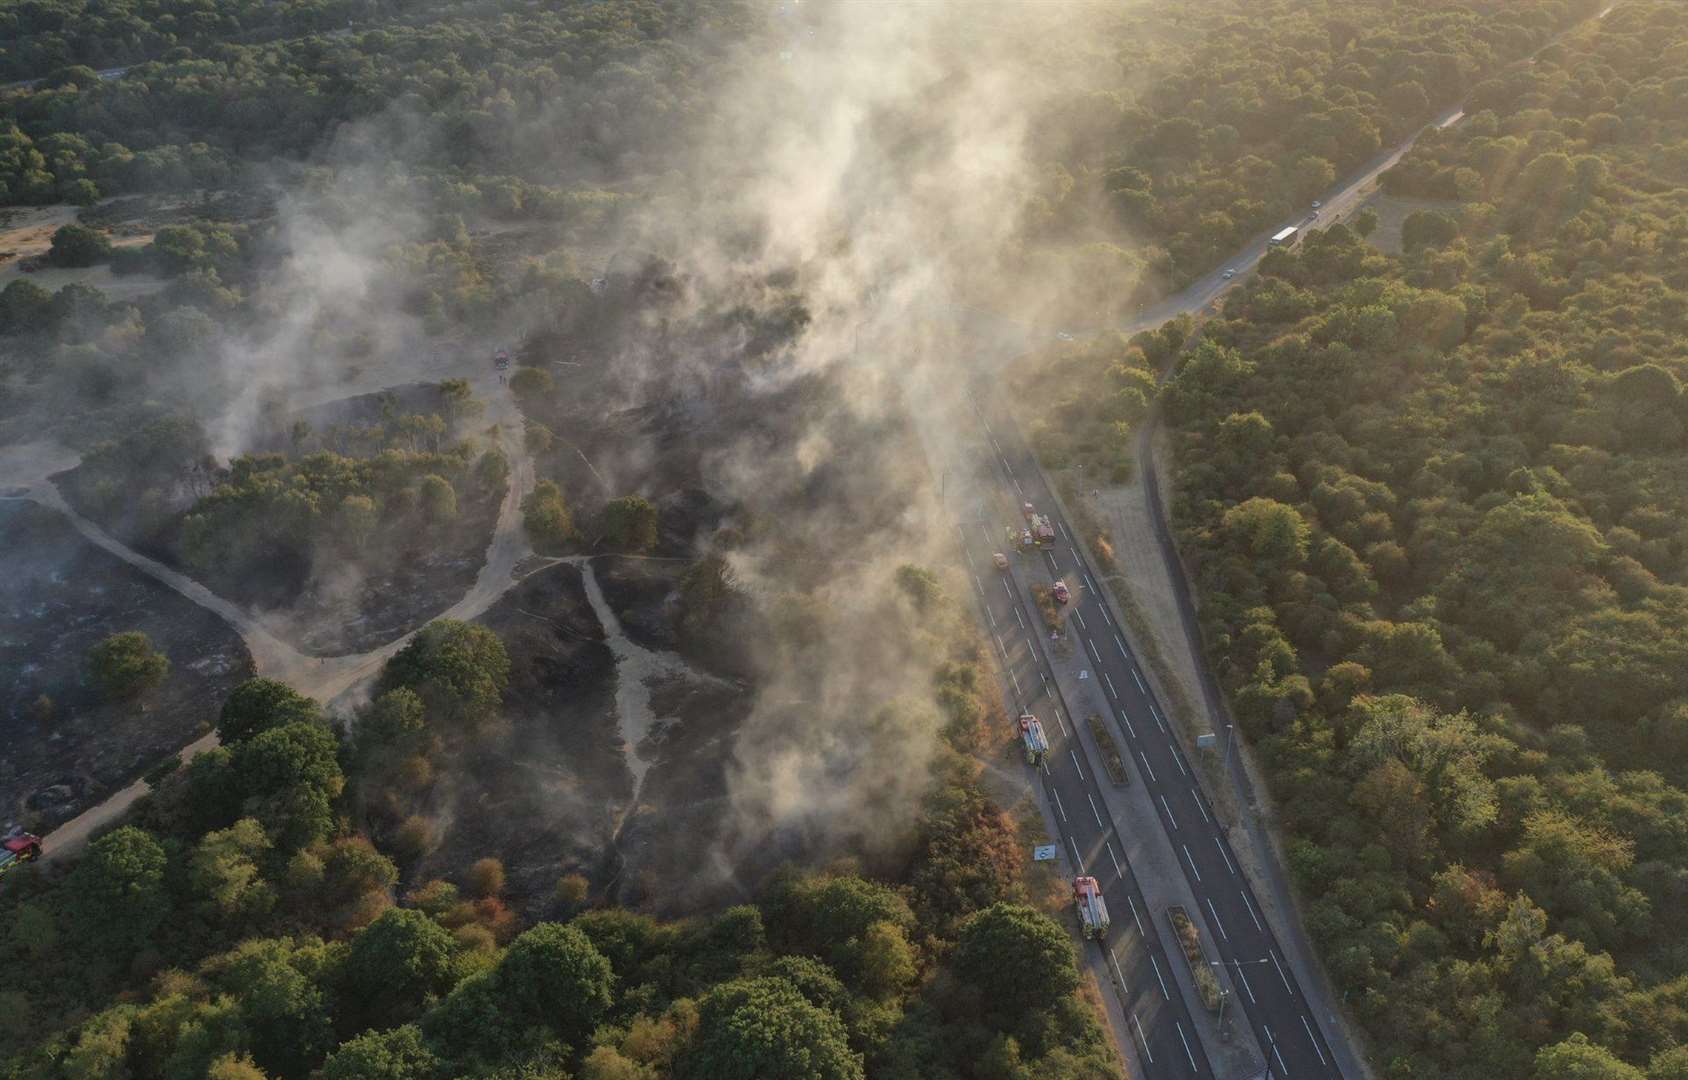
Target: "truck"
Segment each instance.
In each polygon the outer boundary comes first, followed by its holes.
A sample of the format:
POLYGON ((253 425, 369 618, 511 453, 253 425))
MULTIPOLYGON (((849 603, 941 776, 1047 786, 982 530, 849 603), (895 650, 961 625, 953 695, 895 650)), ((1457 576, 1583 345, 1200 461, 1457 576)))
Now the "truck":
POLYGON ((24 832, 19 832, 0 841, 0 876, 23 864, 40 858, 42 851, 42 840, 37 836, 24 832))
POLYGON ((1056 538, 1056 532, 1053 524, 1049 516, 1033 513, 1029 519, 1030 530, 1033 535, 1036 546, 1040 548, 1046 548, 1054 545, 1056 538))
POLYGON ((1281 230, 1270 238, 1268 242, 1270 247, 1291 246, 1299 235, 1299 228, 1291 225, 1281 230))
POLYGON ((1073 892, 1083 936, 1088 939, 1105 937, 1110 925, 1104 898, 1098 883, 1094 877, 1080 876, 1073 879, 1073 892))
POLYGON ((1029 711, 1019 717, 1018 723, 1022 741, 1025 748, 1027 763, 1035 767, 1040 765, 1046 760, 1049 753, 1049 743, 1040 721, 1029 711))

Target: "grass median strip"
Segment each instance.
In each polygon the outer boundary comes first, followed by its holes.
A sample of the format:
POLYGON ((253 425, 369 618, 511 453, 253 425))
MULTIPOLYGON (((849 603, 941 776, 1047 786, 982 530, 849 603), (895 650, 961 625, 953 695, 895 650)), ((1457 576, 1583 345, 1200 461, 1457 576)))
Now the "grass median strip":
POLYGON ((1200 938, 1200 930, 1181 906, 1170 906, 1168 910, 1168 916, 1181 949, 1191 972, 1193 981, 1204 1006, 1211 1012, 1217 1012, 1220 1006, 1221 989, 1205 957, 1200 938))
POLYGON ((1118 786, 1128 786, 1130 781, 1117 745, 1103 718, 1098 714, 1093 713, 1088 716, 1087 721, 1091 732, 1095 739, 1111 781, 1118 786))

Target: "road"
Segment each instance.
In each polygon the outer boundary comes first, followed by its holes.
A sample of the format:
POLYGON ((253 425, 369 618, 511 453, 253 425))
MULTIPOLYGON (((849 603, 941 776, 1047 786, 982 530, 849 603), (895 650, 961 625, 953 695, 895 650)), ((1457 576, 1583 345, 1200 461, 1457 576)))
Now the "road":
MULTIPOLYGON (((1002 548, 1003 519, 958 521, 958 535, 999 659, 1016 695, 1014 705, 1037 714, 1045 726, 1051 753, 1037 772, 1046 796, 1056 809, 1062 845, 1075 864, 1099 881, 1110 913, 1110 931, 1098 944, 1119 987, 1134 1041, 1146 1070, 1156 1077, 1215 1077, 1171 965, 1183 961, 1168 956, 1148 922, 1156 917, 1124 859, 1126 849, 1106 808, 1101 777, 1079 737, 1073 718, 1052 689, 1057 679, 1041 647, 1041 615, 1029 604, 1013 569, 1005 574, 994 568, 991 555, 1002 548)), ((1112 616, 1098 615, 1099 626, 1112 616)))
MULTIPOLYGON (((1056 521, 1058 540, 1052 548, 1013 561, 1009 574, 1021 585, 1063 578, 1074 591, 1066 626, 1074 650, 1089 658, 1089 678, 1098 681, 1107 705, 1106 715, 1136 784, 1142 784, 1159 810, 1159 823, 1201 911, 1191 913, 1204 927, 1203 939, 1216 961, 1227 964, 1237 993, 1227 1005, 1247 1017, 1273 1077, 1341 1077, 1327 1038, 1238 863, 1194 769, 1189 766, 1154 694, 1116 623, 1041 473, 1008 416, 994 412, 987 397, 978 416, 998 449, 994 466, 1004 500, 1030 502, 1056 521)), ((1099 780, 1072 746, 1056 751, 1045 781, 1064 806, 1086 872, 1118 890, 1127 906, 1115 909, 1115 892, 1108 893, 1110 908, 1116 912, 1109 948, 1143 950, 1143 937, 1125 913, 1132 910, 1127 869, 1115 865, 1108 840, 1115 826, 1091 811, 1090 798, 1101 804, 1099 780)), ((1048 734, 1069 743, 1072 717, 1049 689, 1054 680, 1043 634, 1019 634, 1009 664, 1036 665, 1025 677, 1011 667, 1034 713, 1059 708, 1062 718, 1048 734)), ((1005 521, 976 522, 967 541, 968 557, 988 569, 1005 521)), ((1168 1060, 1159 1047, 1170 1040, 1149 1036, 1157 1066, 1168 1060)), ((1032 611, 1008 612, 1008 619, 1028 619, 1032 611)), ((1000 581, 987 595, 1011 593, 1000 581)), ((1151 1075, 1187 1075, 1158 1068, 1151 1075)), ((1177 1012, 1158 1018, 1180 1023, 1177 1012)), ((1004 621, 994 611, 986 620, 1004 621)))

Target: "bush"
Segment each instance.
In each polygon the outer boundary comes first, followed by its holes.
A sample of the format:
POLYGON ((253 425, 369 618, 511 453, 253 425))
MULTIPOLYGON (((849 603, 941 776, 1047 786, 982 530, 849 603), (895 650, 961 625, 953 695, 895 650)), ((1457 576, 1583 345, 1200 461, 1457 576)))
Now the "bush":
POLYGON ((154 649, 149 637, 139 630, 112 635, 91 648, 88 657, 91 675, 104 697, 112 701, 133 699, 163 683, 170 670, 170 663, 166 657, 154 649))
POLYGON ((55 231, 47 259, 52 265, 63 267, 87 267, 95 265, 109 258, 112 251, 111 241, 102 233, 81 224, 68 224, 55 231))

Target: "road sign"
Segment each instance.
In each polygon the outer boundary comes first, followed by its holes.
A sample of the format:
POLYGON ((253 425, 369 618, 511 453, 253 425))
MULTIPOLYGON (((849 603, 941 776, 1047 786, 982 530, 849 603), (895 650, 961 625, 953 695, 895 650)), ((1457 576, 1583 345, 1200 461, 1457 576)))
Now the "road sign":
POLYGON ((1213 733, 1197 734, 1196 744, 1198 748, 1207 749, 1215 747, 1217 743, 1217 736, 1213 733))
POLYGON ((1058 856, 1059 849, 1058 845, 1044 845, 1034 847, 1034 861, 1054 861, 1058 856))

